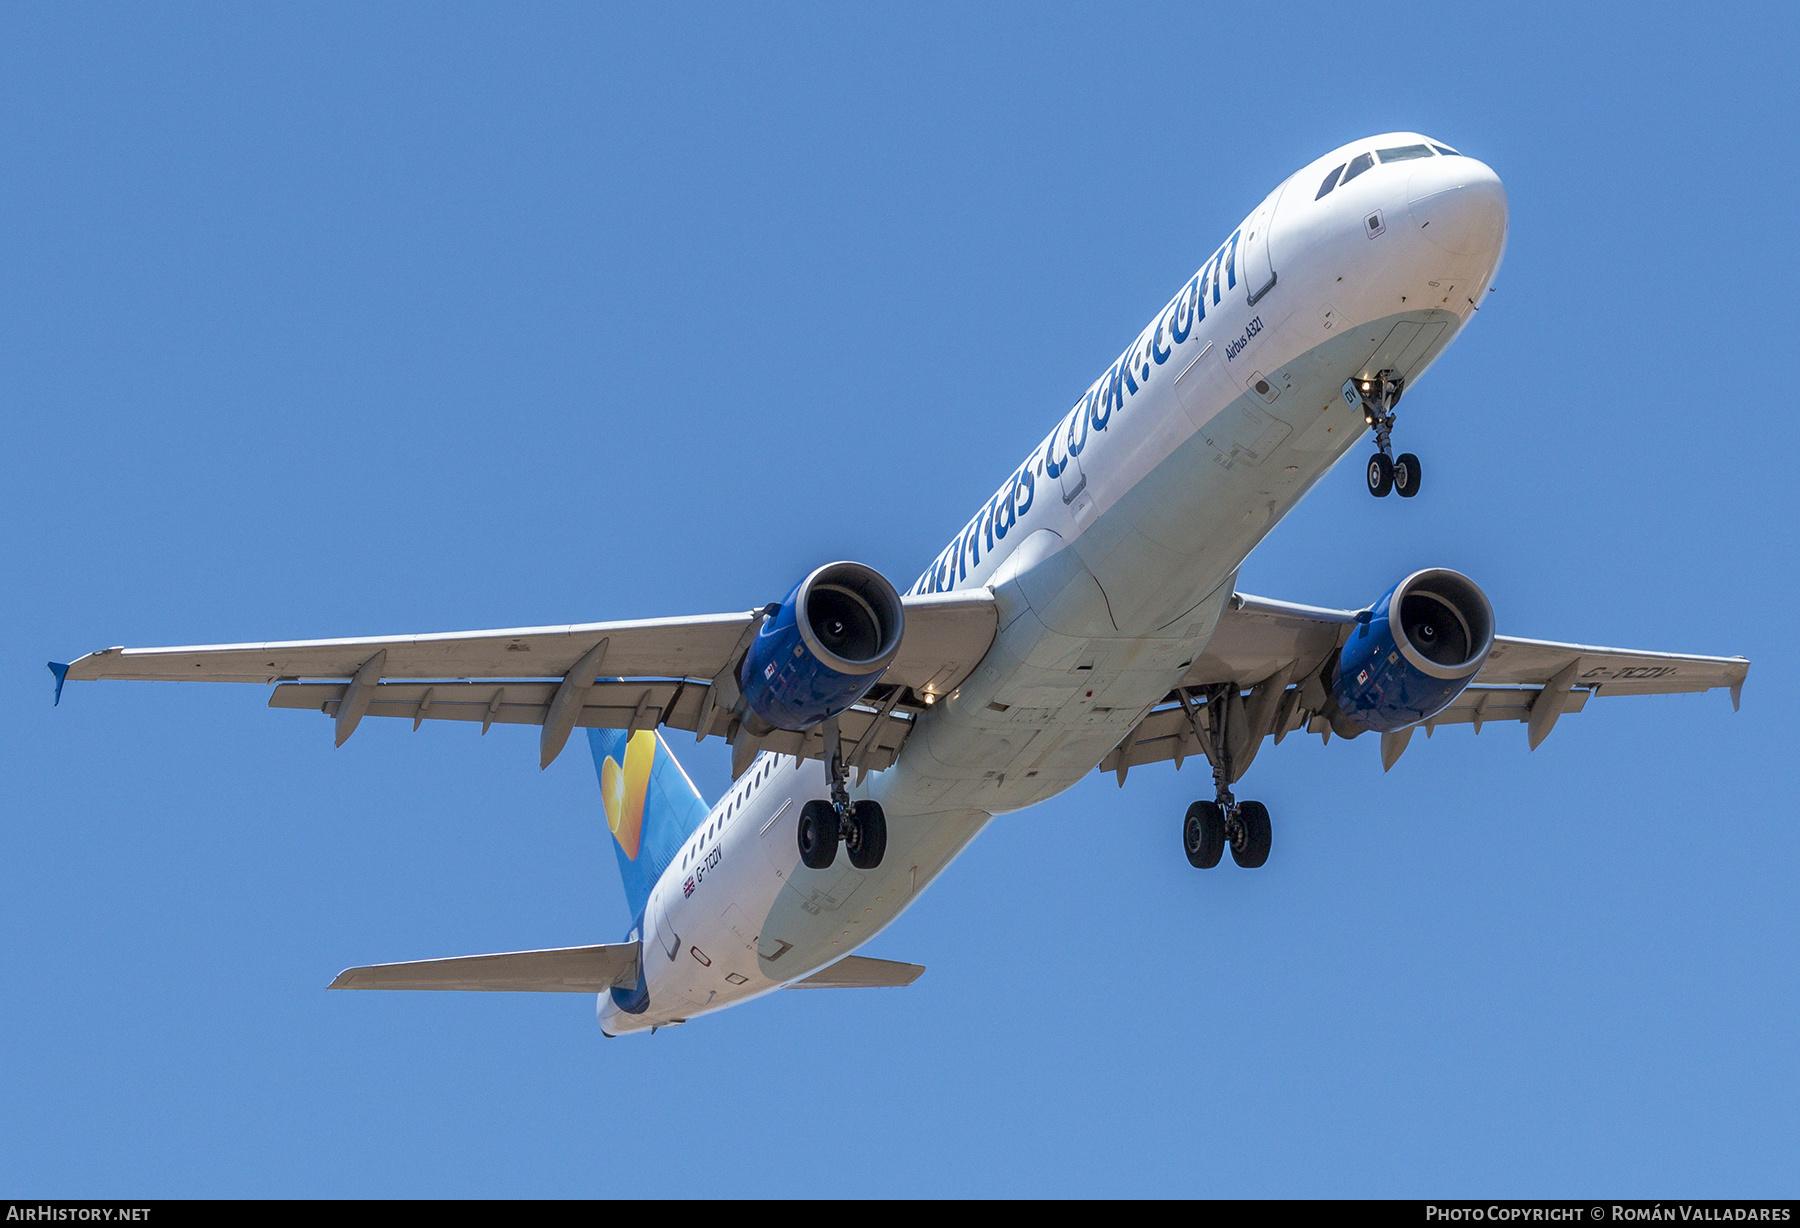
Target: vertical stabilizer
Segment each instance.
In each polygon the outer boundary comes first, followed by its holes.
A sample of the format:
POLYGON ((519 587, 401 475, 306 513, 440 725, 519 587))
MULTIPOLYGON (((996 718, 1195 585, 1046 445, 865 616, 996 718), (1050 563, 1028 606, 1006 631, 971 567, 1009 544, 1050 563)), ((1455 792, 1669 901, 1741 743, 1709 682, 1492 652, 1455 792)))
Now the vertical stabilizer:
POLYGON ((641 915, 654 885, 681 848, 687 837, 700 826, 710 809, 657 732, 590 728, 587 732, 601 788, 603 806, 632 915, 641 915))

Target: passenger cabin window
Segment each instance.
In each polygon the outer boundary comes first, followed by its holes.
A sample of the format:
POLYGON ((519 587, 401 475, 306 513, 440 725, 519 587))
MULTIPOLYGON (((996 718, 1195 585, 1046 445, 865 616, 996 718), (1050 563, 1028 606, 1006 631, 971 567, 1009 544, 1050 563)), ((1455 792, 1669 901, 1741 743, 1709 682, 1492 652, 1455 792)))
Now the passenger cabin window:
POLYGON ((1378 150, 1381 160, 1383 164, 1433 156, 1430 146, 1423 144, 1418 144, 1378 150))
POLYGON ((1330 193, 1337 184, 1340 175, 1344 169, 1345 165, 1341 164, 1330 172, 1321 185, 1315 199, 1322 199, 1326 194, 1330 193))
POLYGON ((1345 184, 1373 166, 1373 155, 1365 153, 1357 156, 1349 163, 1340 183, 1345 184))

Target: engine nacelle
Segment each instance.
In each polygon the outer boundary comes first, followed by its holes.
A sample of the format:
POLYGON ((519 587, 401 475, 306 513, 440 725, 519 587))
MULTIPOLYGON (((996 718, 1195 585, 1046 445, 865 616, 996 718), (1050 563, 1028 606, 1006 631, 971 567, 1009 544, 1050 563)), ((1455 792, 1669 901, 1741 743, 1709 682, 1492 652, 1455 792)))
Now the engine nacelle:
POLYGON ((894 587, 876 570, 853 562, 833 562, 814 571, 792 590, 752 641, 738 674, 748 713, 770 727, 796 731, 807 729, 849 708, 877 683, 899 649, 904 626, 903 605, 894 587))
POLYGON ((1495 617, 1487 597, 1473 581, 1450 569, 1427 569, 1408 576, 1375 603, 1365 621, 1352 632, 1337 659, 1332 695, 1341 713, 1355 724, 1370 731, 1389 732, 1423 721, 1448 706, 1472 680, 1492 650, 1495 617))

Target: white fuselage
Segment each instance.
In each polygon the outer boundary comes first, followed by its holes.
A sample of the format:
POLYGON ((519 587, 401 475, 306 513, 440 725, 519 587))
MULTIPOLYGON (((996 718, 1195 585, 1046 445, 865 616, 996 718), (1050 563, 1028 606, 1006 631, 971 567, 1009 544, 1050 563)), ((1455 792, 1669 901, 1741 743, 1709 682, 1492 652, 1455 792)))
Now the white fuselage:
POLYGON ((879 869, 855 871, 843 854, 825 871, 801 866, 795 828, 801 805, 828 793, 823 764, 764 753, 736 783, 656 884, 642 921, 648 1008, 631 1014, 605 993, 598 1000, 601 1028, 614 1035, 685 1020, 792 983, 853 950, 893 920, 995 814, 1019 809, 1066 789, 1089 772, 1179 680, 1210 637, 1248 552, 1367 431, 1361 408, 1341 393, 1347 379, 1390 369, 1412 384, 1474 314, 1500 260, 1506 236, 1506 198, 1497 176, 1476 159, 1439 154, 1374 164, 1319 198, 1326 173, 1366 152, 1430 144, 1427 137, 1403 132, 1354 142, 1304 168, 1272 193, 1028 456, 912 588, 914 592, 991 587, 1000 610, 997 639, 973 673, 921 715, 897 762, 851 792, 883 803, 889 845, 879 869))

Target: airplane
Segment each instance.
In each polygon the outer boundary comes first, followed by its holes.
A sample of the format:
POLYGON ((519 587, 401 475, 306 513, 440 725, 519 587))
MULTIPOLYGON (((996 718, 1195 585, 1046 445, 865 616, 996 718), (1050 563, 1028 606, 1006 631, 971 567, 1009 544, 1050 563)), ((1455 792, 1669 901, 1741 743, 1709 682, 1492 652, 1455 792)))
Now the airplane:
POLYGON ((1373 432, 1366 479, 1371 496, 1416 497, 1423 477, 1416 454, 1393 454, 1399 401, 1480 311, 1508 239, 1508 196, 1490 166, 1422 133, 1396 132, 1351 142, 1298 170, 1256 206, 1000 484, 904 593, 870 566, 837 560, 810 571, 778 602, 723 614, 473 632, 100 651, 51 667, 59 703, 65 680, 179 680, 273 684, 269 706, 324 712, 341 747, 365 717, 539 725, 540 768, 556 760, 576 727, 585 728, 632 920, 623 942, 348 968, 330 987, 594 993, 604 1035, 650 1032, 787 988, 905 986, 925 969, 853 953, 902 914, 991 820, 1066 791, 1087 775, 1204 759, 1214 788, 1181 816, 1182 849, 1194 868, 1263 866, 1273 843, 1268 808, 1232 792, 1266 741, 1304 730, 1327 742, 1375 733, 1389 769, 1421 728, 1522 721, 1531 750, 1594 697, 1729 690, 1735 710, 1750 662, 1501 636, 1492 603, 1473 579, 1440 566, 1412 571, 1361 610, 1319 608, 1237 592, 1244 559, 1319 480, 1373 432), (709 806, 672 754, 665 729, 730 743, 734 786, 709 806))

